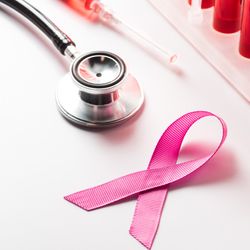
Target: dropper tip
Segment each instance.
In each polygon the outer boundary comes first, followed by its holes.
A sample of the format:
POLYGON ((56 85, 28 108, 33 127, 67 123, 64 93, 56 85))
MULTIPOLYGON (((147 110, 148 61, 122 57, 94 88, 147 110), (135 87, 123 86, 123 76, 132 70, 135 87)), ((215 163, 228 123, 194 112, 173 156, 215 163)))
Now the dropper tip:
POLYGON ((179 57, 175 54, 173 55, 169 58, 169 61, 171 64, 176 62, 178 58, 179 57))

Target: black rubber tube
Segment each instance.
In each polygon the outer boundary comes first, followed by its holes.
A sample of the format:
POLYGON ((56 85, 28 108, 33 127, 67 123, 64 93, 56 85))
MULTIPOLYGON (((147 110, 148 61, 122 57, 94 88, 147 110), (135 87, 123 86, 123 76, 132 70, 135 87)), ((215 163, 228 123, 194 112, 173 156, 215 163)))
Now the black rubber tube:
POLYGON ((53 43, 58 50, 64 55, 64 53, 67 47, 71 45, 75 46, 74 42, 63 32, 49 19, 42 13, 30 4, 27 2, 23 0, 0 0, 0 3, 2 3, 8 6, 16 11, 25 17, 29 20, 41 30, 53 43))

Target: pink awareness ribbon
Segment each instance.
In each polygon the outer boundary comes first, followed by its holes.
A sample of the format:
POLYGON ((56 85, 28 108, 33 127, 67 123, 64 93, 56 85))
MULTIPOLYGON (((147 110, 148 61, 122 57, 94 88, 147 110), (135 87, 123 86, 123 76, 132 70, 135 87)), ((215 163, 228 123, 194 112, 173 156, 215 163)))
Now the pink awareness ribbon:
MULTIPOLYGON (((130 234, 148 249, 152 248, 153 242, 156 235, 168 190, 170 184, 179 180, 194 172, 210 160, 216 153, 222 145, 226 138, 227 132, 227 128, 225 122, 219 117, 209 112, 203 111, 196 111, 184 115, 171 124, 162 135, 154 151, 147 170, 136 172, 113 180, 104 184, 75 193, 65 197, 66 200, 88 211, 103 207, 132 196, 137 195, 137 203, 132 223, 130 229, 130 234), (222 126, 222 137, 218 147, 210 155, 178 164, 176 164, 182 143, 186 134, 191 126, 199 120, 206 117, 214 117, 218 119, 222 126)), ((208 133, 212 133, 210 130, 208 133)))

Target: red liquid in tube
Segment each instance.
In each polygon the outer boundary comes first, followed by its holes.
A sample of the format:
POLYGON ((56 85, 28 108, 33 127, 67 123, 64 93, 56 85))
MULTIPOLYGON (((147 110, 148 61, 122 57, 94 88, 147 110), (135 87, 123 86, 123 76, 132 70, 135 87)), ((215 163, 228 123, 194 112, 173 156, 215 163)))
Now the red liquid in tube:
POLYGON ((90 7, 93 0, 61 0, 64 2, 68 5, 73 9, 90 21, 97 21, 97 16, 90 7))
POLYGON ((241 12, 242 0, 217 0, 215 1, 214 20, 213 25, 215 30, 216 30, 223 33, 232 33, 236 32, 240 30, 241 14, 241 12))
MULTIPOLYGON (((202 6, 201 4, 202 9, 210 8, 210 7, 214 6, 215 0, 202 0, 201 3, 202 1, 202 6)), ((192 4, 192 0, 188 0, 189 4, 191 5, 192 4)))
POLYGON ((250 58, 250 0, 244 0, 243 11, 241 28, 240 47, 240 49, 239 50, 241 55, 245 57, 250 58))
POLYGON ((93 0, 82 0, 84 1, 80 1, 84 4, 86 10, 90 10, 90 5, 92 4, 93 0))

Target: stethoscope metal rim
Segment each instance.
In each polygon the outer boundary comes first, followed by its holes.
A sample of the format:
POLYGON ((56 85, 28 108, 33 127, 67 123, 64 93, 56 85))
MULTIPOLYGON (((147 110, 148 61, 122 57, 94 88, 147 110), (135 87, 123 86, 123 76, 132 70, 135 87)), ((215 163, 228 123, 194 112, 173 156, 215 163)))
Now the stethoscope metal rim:
POLYGON ((70 67, 72 74, 76 80, 76 84, 78 84, 79 88, 87 88, 91 89, 95 88, 102 89, 108 89, 113 86, 120 82, 124 76, 126 72, 126 65, 122 59, 118 56, 113 53, 105 51, 96 51, 88 53, 79 56, 73 61, 70 67), (118 63, 120 68, 120 72, 118 76, 113 80, 108 83, 99 85, 95 84, 94 83, 85 81, 80 75, 79 77, 78 69, 79 65, 84 59, 89 58, 95 57, 95 56, 111 58, 112 59, 118 63))

